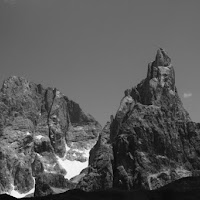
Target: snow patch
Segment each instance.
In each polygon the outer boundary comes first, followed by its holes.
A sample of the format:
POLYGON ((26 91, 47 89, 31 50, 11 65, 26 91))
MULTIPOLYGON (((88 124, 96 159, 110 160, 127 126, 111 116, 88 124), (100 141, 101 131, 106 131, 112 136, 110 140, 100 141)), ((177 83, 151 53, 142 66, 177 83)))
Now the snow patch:
POLYGON ((31 135, 31 133, 27 131, 26 134, 27 135, 31 135))
POLYGON ((77 126, 72 128, 76 131, 84 130, 84 128, 80 126, 77 126))
POLYGON ((66 159, 64 160, 61 158, 57 156, 58 163, 67 171, 67 174, 65 176, 66 179, 70 179, 75 176, 79 174, 80 174, 80 173, 84 168, 88 167, 88 159, 86 162, 74 161, 70 161, 66 159))
POLYGON ((66 143, 65 141, 65 146, 66 152, 70 150, 70 146, 69 148, 66 143))
POLYGON ((12 183, 11 185, 12 191, 11 189, 10 193, 6 193, 14 197, 19 199, 20 198, 24 198, 26 196, 35 192, 35 178, 33 177, 34 182, 34 186, 29 192, 25 193, 20 193, 16 190, 15 189, 14 185, 12 183))
POLYGON ((44 138, 44 136, 40 135, 35 136, 35 138, 39 140, 42 138, 44 138))
MULTIPOLYGON (((61 167, 65 169, 67 173, 66 173, 65 177, 66 179, 70 179, 75 176, 79 174, 80 174, 80 173, 84 168, 88 167, 89 159, 89 155, 90 149, 78 150, 80 149, 72 149, 75 151, 82 153, 83 156, 87 158, 88 159, 84 162, 81 162, 76 160, 72 161, 65 159, 65 155, 63 158, 61 158, 57 156, 56 157, 58 162, 61 167)), ((70 149, 71 148, 66 145, 68 144, 65 144, 66 152, 67 153, 70 149)))

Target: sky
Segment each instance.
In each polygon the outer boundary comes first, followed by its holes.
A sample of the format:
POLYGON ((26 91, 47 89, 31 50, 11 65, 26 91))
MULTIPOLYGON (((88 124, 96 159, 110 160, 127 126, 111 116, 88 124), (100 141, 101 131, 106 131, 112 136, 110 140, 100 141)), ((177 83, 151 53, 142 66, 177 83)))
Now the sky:
POLYGON ((200 0, 194 0, 73 0, 0 0, 0 82, 13 75, 24 77, 33 82, 42 84, 46 87, 55 87, 68 97, 78 103, 84 111, 91 114, 103 125, 109 120, 111 114, 115 115, 124 94, 124 90, 135 86, 146 77, 148 63, 154 60, 157 49, 162 46, 171 58, 176 74, 176 87, 185 107, 194 121, 200 122, 200 64, 199 60, 200 56, 200 0))

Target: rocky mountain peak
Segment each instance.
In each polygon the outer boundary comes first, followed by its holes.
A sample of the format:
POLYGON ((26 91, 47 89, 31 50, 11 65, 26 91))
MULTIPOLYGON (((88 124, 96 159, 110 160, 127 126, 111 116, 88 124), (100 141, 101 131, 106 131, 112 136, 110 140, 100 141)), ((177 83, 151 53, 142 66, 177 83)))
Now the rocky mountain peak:
POLYGON ((12 76, 11 76, 4 80, 3 85, 3 87, 9 84, 13 84, 20 85, 20 83, 24 82, 28 82, 27 81, 25 78, 21 77, 19 77, 14 75, 12 76))
POLYGON ((151 63, 149 63, 148 68, 147 77, 147 81, 152 89, 157 90, 160 88, 164 88, 165 87, 173 96, 175 93, 175 74, 174 69, 171 63, 171 60, 167 54, 162 48, 158 49, 155 60, 151 63))
MULTIPOLYGON (((16 194, 21 197, 25 195, 29 192, 34 192, 35 188, 35 195, 42 195, 42 189, 44 184, 48 185, 50 194, 52 191, 50 187, 68 189, 75 184, 67 180, 79 173, 83 169, 87 167, 89 151, 95 143, 101 128, 100 124, 91 115, 84 113, 78 104, 61 93, 58 89, 52 88, 45 88, 40 84, 35 84, 21 77, 13 76, 5 80, 0 91, 0 180, 0 194, 5 193, 16 194)), ((43 193, 47 194, 47 190, 43 193)))
POLYGON ((25 78, 16 76, 12 76, 10 77, 5 80, 4 81, 2 86, 1 91, 5 93, 9 93, 11 96, 11 93, 16 93, 20 91, 18 90, 24 90, 24 91, 28 90, 29 86, 29 83, 25 78))
POLYGON ((148 66, 147 77, 143 80, 136 86, 131 89, 125 90, 123 99, 121 101, 118 111, 116 115, 117 119, 122 118, 129 110, 133 108, 135 104, 139 103, 143 105, 152 105, 157 106, 163 109, 168 111, 173 117, 181 119, 183 118, 189 120, 190 120, 188 113, 184 109, 180 98, 179 97, 175 84, 175 73, 173 65, 172 65, 170 57, 167 55, 166 51, 159 47, 154 61, 149 63, 148 66))
POLYGON ((115 118, 111 120, 111 123, 107 124, 101 133, 98 141, 91 152, 91 160, 90 165, 92 168, 89 172, 79 184, 78 187, 87 190, 117 188, 129 190, 143 188, 150 189, 156 189, 170 182, 183 177, 190 176, 200 169, 200 144, 200 127, 198 123, 192 122, 179 97, 175 83, 175 75, 174 68, 169 57, 165 51, 160 48, 157 52, 155 60, 148 65, 148 70, 147 77, 136 86, 130 89, 125 90, 124 96, 120 102, 120 105, 116 113, 115 118))
POLYGON ((166 67, 170 65, 171 64, 171 60, 169 56, 167 54, 165 50, 161 48, 160 47, 157 51, 156 58, 155 57, 155 62, 156 66, 162 66, 166 67))

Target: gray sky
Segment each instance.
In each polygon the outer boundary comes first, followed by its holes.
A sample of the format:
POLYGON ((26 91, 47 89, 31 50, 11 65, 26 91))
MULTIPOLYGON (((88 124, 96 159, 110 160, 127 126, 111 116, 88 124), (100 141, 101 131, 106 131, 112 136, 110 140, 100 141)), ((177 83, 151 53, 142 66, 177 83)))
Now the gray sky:
POLYGON ((169 53, 176 71, 176 85, 185 107, 189 112, 192 119, 200 122, 200 68, 199 64, 200 52, 200 0, 195 0, 0 0, 0 82, 12 75, 22 76, 36 83, 41 83, 45 86, 55 87, 71 99, 79 103, 83 110, 92 114, 103 126, 110 116, 116 112, 125 89, 134 86, 146 77, 148 63, 154 59, 157 48, 162 47, 169 53))

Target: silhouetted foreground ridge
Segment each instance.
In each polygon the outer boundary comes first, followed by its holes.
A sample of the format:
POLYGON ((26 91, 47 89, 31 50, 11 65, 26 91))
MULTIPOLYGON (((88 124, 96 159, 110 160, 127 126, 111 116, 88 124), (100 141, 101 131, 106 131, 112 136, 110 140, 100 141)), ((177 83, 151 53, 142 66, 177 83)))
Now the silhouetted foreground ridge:
MULTIPOLYGON (((171 183, 157 190, 151 190, 153 191, 146 190, 126 191, 112 190, 104 191, 86 192, 77 189, 65 192, 66 193, 50 195, 43 197, 37 197, 25 198, 23 199, 32 200, 86 200, 94 200, 92 199, 101 200, 169 200, 196 200, 200 199, 200 178, 198 177, 187 177, 171 183)), ((0 199, 10 200, 14 200, 15 198, 8 195, 2 195, 1 194, 0 199)))

